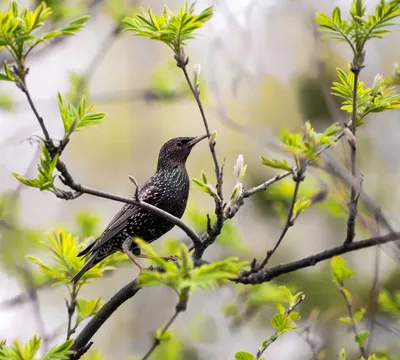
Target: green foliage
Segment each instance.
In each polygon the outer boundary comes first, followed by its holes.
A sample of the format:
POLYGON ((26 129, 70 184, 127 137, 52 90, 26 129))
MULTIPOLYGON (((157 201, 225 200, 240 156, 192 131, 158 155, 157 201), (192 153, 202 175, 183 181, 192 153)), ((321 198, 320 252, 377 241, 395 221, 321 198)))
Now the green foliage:
POLYGON ((38 177, 35 179, 26 179, 22 176, 18 174, 14 173, 13 174, 19 181, 25 185, 32 187, 38 188, 42 191, 47 190, 54 192, 56 189, 54 183, 55 176, 52 175, 56 167, 58 159, 58 154, 52 159, 49 152, 44 144, 42 144, 41 149, 40 162, 38 166, 38 177))
POLYGON ((316 21, 319 26, 322 33, 328 37, 338 41, 343 41, 348 43, 352 49, 355 56, 356 63, 362 66, 362 62, 363 53, 366 41, 373 38, 380 38, 385 34, 390 32, 389 27, 395 24, 394 19, 400 16, 400 3, 396 0, 387 1, 382 0, 375 10, 373 14, 366 16, 366 7, 363 0, 353 0, 350 12, 350 20, 342 20, 340 7, 336 7, 333 11, 331 16, 318 12, 316 17, 316 21))
POLYGON ((213 15, 213 8, 209 7, 204 10, 198 15, 194 15, 194 3, 188 6, 187 2, 179 11, 176 15, 165 5, 162 15, 158 16, 153 13, 151 9, 146 10, 142 9, 142 14, 137 14, 132 17, 126 17, 121 21, 127 27, 123 30, 133 32, 133 35, 146 37, 163 42, 173 50, 176 55, 180 53, 182 47, 185 46, 188 40, 195 38, 194 32, 203 26, 213 15))
POLYGON ((312 203, 310 199, 307 199, 303 197, 296 201, 293 208, 293 214, 296 218, 297 217, 305 210, 309 207, 310 207, 312 203))
POLYGON ((86 127, 95 125, 102 122, 105 115, 106 114, 102 112, 96 113, 91 113, 94 107, 94 104, 87 105, 85 96, 83 96, 78 106, 76 107, 71 104, 65 104, 60 94, 58 94, 58 100, 59 108, 63 123, 65 132, 64 138, 68 138, 73 132, 78 131, 86 127))
MULTIPOLYGON (((84 264, 85 260, 76 256, 87 245, 87 241, 80 241, 78 237, 74 237, 69 233, 62 230, 59 230, 52 234, 47 234, 47 241, 41 241, 42 245, 52 254, 49 257, 54 261, 50 263, 45 262, 34 256, 27 256, 27 258, 39 266, 40 271, 46 275, 53 284, 66 284, 69 288, 71 287, 70 280, 84 264)), ((105 259, 94 267, 87 271, 79 281, 77 285, 83 285, 89 280, 93 278, 101 277, 105 271, 116 269, 114 267, 126 257, 121 253, 115 253, 105 259)))
POLYGON ((392 316, 400 321, 400 291, 396 291, 392 296, 388 291, 384 289, 379 293, 378 302, 382 310, 392 315, 392 316))
POLYGON ((291 167, 289 165, 286 160, 278 161, 280 160, 270 159, 269 159, 263 156, 261 156, 261 163, 266 166, 273 168, 287 170, 287 171, 291 171, 291 167))
POLYGON ((104 304, 104 301, 100 298, 93 299, 89 300, 84 298, 78 298, 77 303, 77 309, 78 315, 77 320, 77 324, 81 323, 84 320, 95 315, 101 309, 104 304))
MULTIPOLYGON (((57 30, 43 33, 40 36, 35 33, 43 26, 45 20, 47 20, 52 13, 51 8, 47 7, 44 2, 39 5, 32 11, 27 8, 20 10, 16 1, 11 1, 9 5, 8 11, 0 12, 0 48, 5 47, 13 57, 19 67, 19 71, 23 71, 23 63, 30 51, 39 44, 48 40, 61 36, 73 35, 80 31, 87 20, 89 16, 84 16, 57 30)), ((0 74, 0 80, 8 80, 15 81, 14 76, 10 76, 6 68, 6 74, 0 74)), ((22 78, 24 73, 18 74, 22 78)))
MULTIPOLYGON (((332 145, 336 137, 342 129, 336 124, 330 126, 324 133, 319 133, 314 130, 309 122, 306 121, 304 131, 300 133, 290 133, 285 130, 282 132, 281 139, 284 150, 294 155, 297 166, 300 166, 300 162, 306 160, 315 161, 319 150, 325 146, 332 145)), ((279 161, 274 163, 275 160, 267 160, 268 166, 274 165, 278 165, 279 161)), ((286 167, 284 162, 280 163, 286 167)))
POLYGON ((340 256, 336 256, 331 259, 330 263, 332 275, 334 282, 340 285, 342 284, 344 280, 346 280, 350 278, 354 275, 354 271, 348 268, 346 262, 344 258, 340 256))
POLYGON ((248 267, 248 263, 244 261, 239 262, 236 258, 232 257, 214 262, 214 263, 195 268, 186 245, 180 244, 180 258, 176 265, 172 262, 165 260, 155 253, 151 246, 142 240, 136 239, 137 243, 140 247, 149 257, 153 264, 161 268, 165 272, 143 270, 139 277, 140 287, 167 285, 180 293, 184 291, 192 292, 199 288, 204 290, 211 289, 226 283, 229 279, 238 275, 239 271, 246 269, 248 267))
MULTIPOLYGON (((17 340, 15 341, 8 347, 5 342, 0 342, 0 360, 34 360, 36 355, 40 348, 41 338, 35 335, 27 344, 23 345, 17 340)), ((69 340, 61 345, 57 345, 51 348, 46 354, 41 357, 41 360, 47 360, 68 359, 68 355, 72 353, 69 349, 73 345, 73 340, 69 340)))
MULTIPOLYGON (((258 350, 258 355, 264 352, 268 346, 279 338, 280 336, 289 331, 295 331, 297 328, 295 321, 300 320, 301 318, 298 312, 293 310, 305 299, 304 293, 300 292, 293 295, 291 291, 285 286, 280 286, 279 288, 283 295, 285 299, 289 304, 289 305, 286 311, 285 308, 281 303, 276 303, 275 306, 278 312, 273 316, 271 320, 271 324, 276 330, 275 334, 268 339, 263 341, 261 345, 258 350)), ((254 359, 254 356, 252 354, 244 352, 237 352, 234 359, 254 359)))
MULTIPOLYGON (((365 88, 363 81, 358 81, 357 88, 357 126, 361 125, 366 115, 375 112, 381 112, 387 110, 396 109, 400 107, 400 95, 396 94, 393 86, 383 80, 382 76, 378 75, 375 78, 371 88, 365 88)), ((349 67, 347 75, 342 69, 337 68, 337 70, 339 81, 333 83, 332 90, 332 94, 343 99, 343 105, 341 109, 351 114, 353 109, 353 94, 354 74, 349 67)))
POLYGON ((360 346, 364 346, 365 342, 369 336, 370 333, 367 331, 359 331, 355 336, 355 342, 360 346))
POLYGON ((207 179, 204 172, 202 173, 202 180, 197 179, 195 178, 193 178, 191 179, 196 186, 198 188, 209 195, 216 199, 219 199, 219 197, 217 193, 217 190, 210 184, 203 181, 201 181, 205 179, 206 181, 207 179))
POLYGON ((235 355, 235 360, 255 360, 254 355, 251 355, 253 354, 247 352, 241 351, 242 352, 237 352, 235 355))

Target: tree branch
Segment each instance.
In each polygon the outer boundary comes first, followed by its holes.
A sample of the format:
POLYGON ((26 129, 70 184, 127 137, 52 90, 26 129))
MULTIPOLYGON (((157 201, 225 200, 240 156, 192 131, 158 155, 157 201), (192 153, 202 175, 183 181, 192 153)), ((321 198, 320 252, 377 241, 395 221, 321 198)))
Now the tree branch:
MULTIPOLYGON (((126 301, 134 296, 140 290, 136 279, 126 285, 121 289, 107 302, 103 306, 99 311, 87 324, 75 339, 73 344, 71 350, 77 353, 81 352, 88 345, 90 340, 113 313, 126 301)), ((69 358, 76 360, 80 358, 73 355, 69 358)))
POLYGON ((353 138, 350 140, 349 138, 349 143, 351 151, 350 158, 350 163, 352 180, 351 183, 351 190, 349 208, 349 214, 347 224, 347 236, 345 242, 349 243, 353 241, 355 236, 355 227, 357 212, 357 207, 358 199, 356 181, 357 177, 356 170, 356 150, 357 146, 356 141, 357 117, 357 98, 358 80, 361 69, 362 68, 353 63, 351 70, 354 74, 353 93, 352 113, 352 117, 351 130, 353 138))
POLYGON ((270 281, 278 276, 313 266, 322 261, 327 260, 335 256, 340 255, 354 251, 383 244, 398 240, 400 239, 400 232, 394 232, 388 234, 342 245, 332 248, 296 261, 275 266, 267 269, 263 269, 255 273, 248 271, 243 272, 238 278, 231 280, 237 283, 250 284, 259 284, 270 281))

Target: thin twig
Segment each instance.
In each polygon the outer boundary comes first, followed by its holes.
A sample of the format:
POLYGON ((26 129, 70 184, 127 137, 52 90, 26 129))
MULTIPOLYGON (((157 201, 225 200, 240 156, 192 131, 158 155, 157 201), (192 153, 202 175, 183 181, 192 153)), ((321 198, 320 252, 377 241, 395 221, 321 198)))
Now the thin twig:
MULTIPOLYGON (((186 58, 182 49, 181 52, 177 57, 176 55, 177 66, 182 69, 183 73, 197 104, 202 117, 202 118, 208 139, 211 135, 206 117, 202 103, 200 98, 200 94, 198 90, 196 90, 191 81, 186 68, 187 65, 190 58, 186 58)), ((220 199, 223 200, 222 188, 221 188, 220 184, 222 181, 220 174, 220 168, 218 162, 217 156, 216 155, 215 146, 209 142, 209 146, 212 156, 214 164, 217 183, 217 192, 220 199)))
POLYGON ((361 69, 360 67, 353 65, 351 69, 354 75, 352 106, 352 118, 351 129, 352 137, 349 141, 350 148, 351 152, 350 157, 350 163, 352 180, 351 185, 351 190, 349 206, 349 214, 347 224, 347 236, 345 242, 349 243, 353 241, 355 236, 355 228, 357 212, 357 204, 358 200, 356 182, 357 175, 356 172, 356 151, 357 147, 356 140, 357 118, 357 98, 358 80, 361 69))
POLYGON ((400 231, 387 234, 362 240, 348 244, 344 244, 304 258, 299 260, 288 263, 275 266, 267 269, 263 269, 255 273, 249 271, 245 271, 237 278, 231 280, 237 283, 250 284, 259 284, 270 281, 278 276, 313 266, 322 261, 327 260, 335 256, 340 255, 354 251, 387 243, 398 240, 400 240, 400 231))
MULTIPOLYGON (((260 359, 260 358, 262 355, 272 343, 276 341, 278 338, 279 331, 277 330, 273 336, 272 335, 266 344, 266 345, 260 348, 257 352, 255 359, 260 359)), ((301 302, 305 299, 305 296, 303 295, 299 297, 296 302, 293 306, 289 307, 285 314, 287 316, 298 307, 301 302)))
MULTIPOLYGON (((175 312, 168 322, 166 324, 161 331, 160 336, 161 337, 166 333, 169 328, 173 323, 176 319, 180 313, 185 311, 187 307, 187 303, 188 299, 186 295, 179 300, 179 301, 175 308, 175 312)), ((157 336, 155 339, 153 344, 143 357, 142 360, 147 360, 154 351, 161 343, 162 340, 157 336)))
MULTIPOLYGON (((380 258, 380 249, 378 246, 375 250, 374 273, 374 277, 373 282, 371 287, 369 303, 369 311, 370 315, 368 321, 368 326, 369 336, 367 339, 365 347, 368 354, 372 341, 375 324, 375 318, 377 314, 377 302, 379 294, 379 280, 380 258)), ((380 233, 379 214, 378 212, 375 217, 376 223, 376 228, 375 235, 379 236, 380 233)))
POLYGON ((69 287, 70 295, 70 297, 69 302, 66 298, 65 300, 66 306, 67 307, 68 319, 67 331, 66 340, 69 340, 71 337, 75 332, 78 325, 77 322, 73 328, 72 324, 72 320, 77 306, 77 296, 79 289, 75 286, 77 285, 73 285, 71 290, 69 287))
MULTIPOLYGON (((339 291, 342 295, 344 299, 347 309, 351 323, 351 327, 355 336, 357 337, 358 333, 357 327, 353 312, 352 306, 351 299, 349 299, 345 292, 343 283, 341 283, 339 289, 339 291)), ((359 349, 361 354, 364 359, 368 359, 367 353, 363 345, 359 343, 358 342, 359 349)))
POLYGON ((268 251, 265 258, 257 268, 257 270, 264 268, 267 264, 269 260, 273 255, 281 243, 283 239, 290 227, 294 226, 293 215, 294 207, 297 200, 298 191, 302 180, 304 179, 302 173, 300 178, 299 174, 298 174, 294 176, 295 184, 295 186, 291 203, 285 224, 281 234, 278 240, 273 249, 268 251))

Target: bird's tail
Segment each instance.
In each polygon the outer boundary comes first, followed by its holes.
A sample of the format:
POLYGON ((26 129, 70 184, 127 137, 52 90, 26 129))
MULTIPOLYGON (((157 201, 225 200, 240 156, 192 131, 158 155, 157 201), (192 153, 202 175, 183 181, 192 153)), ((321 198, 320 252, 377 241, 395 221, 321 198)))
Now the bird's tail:
POLYGON ((97 251, 91 255, 83 266, 74 276, 71 280, 71 283, 76 284, 81 277, 89 270, 110 254, 104 254, 102 257, 99 251, 97 251))

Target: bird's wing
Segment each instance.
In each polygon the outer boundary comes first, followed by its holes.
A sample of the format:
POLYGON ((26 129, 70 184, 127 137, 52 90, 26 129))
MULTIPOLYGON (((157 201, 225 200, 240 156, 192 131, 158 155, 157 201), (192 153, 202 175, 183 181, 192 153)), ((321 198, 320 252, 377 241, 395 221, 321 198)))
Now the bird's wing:
MULTIPOLYGON (((101 247, 109 240, 122 230, 126 226, 127 220, 133 216, 141 210, 141 208, 135 205, 131 204, 125 204, 121 209, 114 217, 108 225, 100 237, 96 241, 95 245, 93 247, 90 251, 92 253, 99 249, 101 247)), ((146 202, 148 200, 150 200, 149 196, 154 193, 158 189, 153 185, 147 185, 148 181, 139 191, 139 199, 146 202)))

